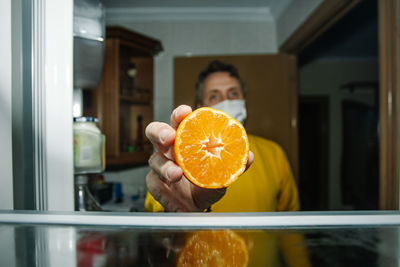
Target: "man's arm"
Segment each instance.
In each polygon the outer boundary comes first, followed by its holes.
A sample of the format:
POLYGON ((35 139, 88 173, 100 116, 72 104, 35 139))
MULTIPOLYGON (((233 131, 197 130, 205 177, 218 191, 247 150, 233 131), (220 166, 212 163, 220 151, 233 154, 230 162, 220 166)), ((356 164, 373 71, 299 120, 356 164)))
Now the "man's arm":
POLYGON ((277 207, 277 211, 298 211, 300 208, 298 192, 297 186, 289 163, 287 159, 286 155, 282 148, 279 147, 277 154, 277 162, 279 170, 280 176, 280 192, 278 198, 277 207))
MULTIPOLYGON (((173 147, 175 139, 175 132, 180 123, 192 110, 189 106, 181 105, 172 112, 171 119, 171 125, 159 122, 152 122, 146 128, 146 135, 158 151, 153 154, 149 160, 149 165, 151 170, 146 177, 146 182, 148 190, 152 197, 160 203, 166 211, 202 211, 206 209, 221 198, 225 193, 226 188, 220 189, 211 189, 201 188, 191 183, 183 174, 182 170, 175 162, 173 151, 173 147)), ((253 162, 254 156, 250 151, 247 167, 253 162)))

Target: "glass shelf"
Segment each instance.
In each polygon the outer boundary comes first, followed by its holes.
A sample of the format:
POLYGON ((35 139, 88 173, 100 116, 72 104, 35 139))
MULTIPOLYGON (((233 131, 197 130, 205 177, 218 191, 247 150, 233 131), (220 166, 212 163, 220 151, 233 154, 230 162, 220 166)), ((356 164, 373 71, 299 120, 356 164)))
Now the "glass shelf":
MULTIPOLYGON (((330 212, 232 213, 160 213, 126 212, 122 213, 110 212, 66 212, 2 211, 0 215, 0 260, 3 266, 114 266, 118 265, 131 266, 174 266, 193 237, 201 238, 202 234, 216 234, 223 237, 233 235, 245 244, 242 248, 248 255, 248 266, 286 266, 279 260, 282 254, 294 266, 398 266, 400 242, 400 212, 330 212), (285 242, 285 246, 280 246, 281 242, 285 242)), ((234 253, 230 247, 222 244, 215 252, 218 256, 234 253)), ((213 240, 204 239, 201 245, 214 246, 213 240)))

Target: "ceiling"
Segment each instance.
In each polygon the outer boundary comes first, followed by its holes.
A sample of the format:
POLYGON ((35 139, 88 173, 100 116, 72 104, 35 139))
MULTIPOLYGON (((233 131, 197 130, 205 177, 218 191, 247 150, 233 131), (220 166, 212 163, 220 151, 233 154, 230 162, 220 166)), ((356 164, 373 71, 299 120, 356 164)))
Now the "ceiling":
POLYGON ((232 9, 233 8, 268 8, 273 17, 277 19, 280 15, 288 6, 293 0, 102 0, 102 3, 105 5, 106 9, 127 8, 201 8, 228 8, 232 9))
MULTIPOLYGON (((242 14, 242 19, 247 20, 269 17, 276 21, 285 10, 296 0, 101 0, 105 7, 109 18, 115 17, 120 18, 123 16, 125 11, 129 11, 128 17, 132 19, 131 12, 138 12, 138 18, 144 20, 148 19, 150 14, 155 14, 159 16, 168 9, 172 16, 165 16, 168 19, 185 14, 191 16, 199 14, 205 19, 219 17, 221 18, 228 13, 238 20, 238 14, 242 14), (246 12, 238 13, 244 10, 248 10, 246 12), (171 12, 173 10, 178 12, 171 12)), ((377 0, 365 0, 360 2, 354 9, 302 52, 299 56, 300 63, 306 63, 319 58, 366 58, 377 57, 378 44, 377 43, 377 0)))

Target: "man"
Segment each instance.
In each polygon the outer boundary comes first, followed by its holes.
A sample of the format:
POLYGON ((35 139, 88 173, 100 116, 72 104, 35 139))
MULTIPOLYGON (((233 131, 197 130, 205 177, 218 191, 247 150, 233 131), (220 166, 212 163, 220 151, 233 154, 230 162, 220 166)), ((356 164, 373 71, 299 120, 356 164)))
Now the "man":
MULTIPOLYGON (((174 163, 173 146, 175 135, 175 131, 181 121, 192 111, 190 107, 184 105, 175 109, 171 116, 171 126, 165 123, 153 122, 146 129, 146 135, 158 150, 149 160, 149 164, 152 169, 146 178, 149 193, 146 198, 145 211, 202 211, 206 210, 216 212, 255 212, 278 211, 297 211, 299 207, 298 192, 290 167, 284 152, 276 143, 253 135, 249 135, 250 151, 247 167, 250 167, 240 178, 227 189, 206 189, 195 186, 184 177, 181 169, 174 163)), ((226 112, 244 124, 246 117, 245 94, 245 86, 236 69, 233 65, 218 61, 212 61, 207 69, 200 73, 196 86, 197 92, 197 107, 207 106, 222 110, 226 112)))
MULTIPOLYGON (((205 189, 197 187, 187 180, 182 171, 174 162, 173 147, 175 132, 180 122, 193 110, 188 106, 180 106, 173 111, 171 118, 171 126, 165 123, 153 122, 146 128, 146 135, 158 150, 149 160, 151 170, 147 176, 146 181, 149 192, 146 197, 145 206, 145 211, 201 211, 224 212, 256 212, 279 211, 297 211, 299 207, 298 192, 290 167, 284 152, 276 143, 253 135, 249 135, 250 149, 246 172, 227 189, 205 189)), ((214 60, 209 65, 207 69, 200 73, 196 86, 197 92, 197 107, 207 106, 216 108, 226 112, 242 123, 246 120, 245 91, 244 83, 233 65, 214 60)), ((249 231, 241 234, 246 240, 252 244, 249 266, 281 266, 283 259, 287 266, 310 266, 302 235, 290 233, 281 236, 272 232, 260 231, 249 231)))

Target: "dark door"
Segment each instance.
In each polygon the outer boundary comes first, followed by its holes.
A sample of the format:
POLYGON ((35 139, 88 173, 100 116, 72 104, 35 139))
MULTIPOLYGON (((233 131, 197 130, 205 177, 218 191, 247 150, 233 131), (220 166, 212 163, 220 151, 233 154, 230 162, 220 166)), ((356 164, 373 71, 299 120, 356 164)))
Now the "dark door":
POLYGON ((343 139, 342 148, 341 167, 342 203, 346 205, 350 205, 356 210, 373 210, 378 209, 379 175, 378 130, 378 109, 359 102, 348 100, 342 102, 343 139))
POLYGON ((328 203, 328 188, 329 172, 328 168, 329 152, 329 100, 327 96, 301 96, 299 99, 299 191, 301 206, 301 210, 329 210, 328 203))

